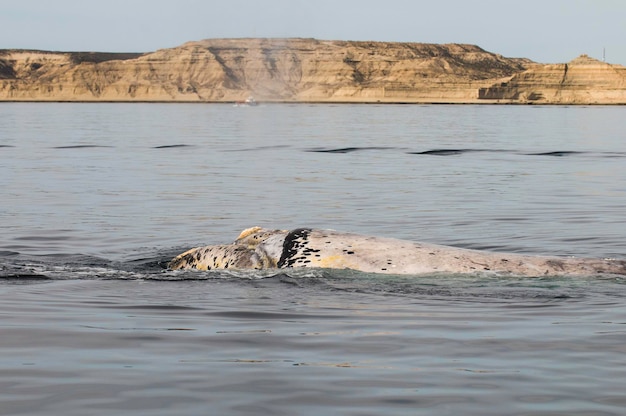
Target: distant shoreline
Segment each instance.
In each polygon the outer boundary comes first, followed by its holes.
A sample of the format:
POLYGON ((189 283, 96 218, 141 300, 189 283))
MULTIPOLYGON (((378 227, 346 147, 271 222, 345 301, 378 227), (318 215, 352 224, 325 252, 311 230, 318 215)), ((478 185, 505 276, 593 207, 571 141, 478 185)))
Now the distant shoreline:
POLYGON ((626 105, 626 67, 606 63, 584 55, 563 64, 540 64, 524 58, 507 58, 468 44, 435 44, 388 42, 332 41, 299 38, 287 39, 251 38, 247 39, 212 39, 186 43, 178 47, 145 53, 58 52, 29 50, 0 50, 0 102, 236 103, 252 95, 260 103, 348 104, 361 103, 365 104, 570 105, 626 105))
MULTIPOLYGON (((455 105, 470 106, 476 105, 477 106, 578 106, 582 107, 589 106, 626 106, 626 102, 612 103, 546 103, 524 102, 485 100, 477 100, 473 101, 414 101, 410 102, 406 101, 262 101, 258 102, 258 106, 269 105, 289 104, 294 105, 404 105, 408 106, 413 105, 432 105, 451 106, 455 105)), ((238 101, 198 101, 164 100, 160 101, 150 100, 145 100, 141 101, 137 100, 75 100, 0 100, 0 104, 36 103, 47 104, 174 104, 195 104, 199 105, 208 104, 230 105, 236 106, 238 101)))

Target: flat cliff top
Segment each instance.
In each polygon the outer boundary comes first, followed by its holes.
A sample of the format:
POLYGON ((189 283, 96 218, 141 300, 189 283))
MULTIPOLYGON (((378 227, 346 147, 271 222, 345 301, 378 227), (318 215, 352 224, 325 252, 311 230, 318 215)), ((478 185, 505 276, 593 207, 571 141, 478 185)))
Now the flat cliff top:
MULTIPOLYGON (((593 92, 595 80, 603 77, 602 88, 612 88, 612 94, 592 97, 594 101, 621 102, 621 74, 607 81, 603 70, 618 68, 583 55, 567 64, 548 65, 538 64, 524 58, 507 58, 470 44, 442 44, 359 41, 338 41, 296 38, 241 38, 237 39, 211 39, 188 42, 177 47, 142 53, 61 52, 28 50, 0 50, 0 101, 150 101, 219 102, 238 101, 252 95, 258 100, 298 102, 516 102, 555 102, 552 92, 541 93, 541 83, 554 78, 563 66, 570 77, 577 76, 577 82, 561 83, 561 87, 573 89, 582 88, 593 92)), ((557 97, 569 97, 560 92, 557 97)))

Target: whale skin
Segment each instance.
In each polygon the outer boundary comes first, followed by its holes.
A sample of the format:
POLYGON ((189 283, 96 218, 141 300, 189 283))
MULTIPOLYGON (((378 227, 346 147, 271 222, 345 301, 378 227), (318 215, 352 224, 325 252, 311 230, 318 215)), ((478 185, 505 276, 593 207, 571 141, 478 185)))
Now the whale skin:
POLYGON ((369 273, 408 275, 418 275, 438 273, 460 274, 491 273, 530 277, 579 275, 588 276, 601 274, 626 275, 626 261, 618 259, 585 258, 527 255, 476 250, 419 242, 322 229, 300 228, 292 230, 275 230, 254 227, 244 230, 232 244, 212 245, 194 248, 174 257, 167 266, 172 270, 183 269, 218 270, 311 268, 348 269, 369 273))

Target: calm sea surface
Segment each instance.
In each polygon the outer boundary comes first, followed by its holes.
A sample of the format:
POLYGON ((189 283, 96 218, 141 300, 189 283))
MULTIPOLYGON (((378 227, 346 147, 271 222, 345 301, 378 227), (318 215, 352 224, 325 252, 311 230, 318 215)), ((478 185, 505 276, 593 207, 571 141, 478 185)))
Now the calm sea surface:
POLYGON ((626 107, 315 105, 264 105, 246 108, 212 104, 9 104, 0 104, 0 416, 9 415, 407 415, 623 415, 626 402, 626 280, 603 276, 531 279, 485 275, 381 276, 348 271, 218 272, 169 272, 163 266, 173 255, 197 245, 231 242, 242 229, 257 225, 269 228, 317 227, 481 249, 569 256, 626 257, 626 107))

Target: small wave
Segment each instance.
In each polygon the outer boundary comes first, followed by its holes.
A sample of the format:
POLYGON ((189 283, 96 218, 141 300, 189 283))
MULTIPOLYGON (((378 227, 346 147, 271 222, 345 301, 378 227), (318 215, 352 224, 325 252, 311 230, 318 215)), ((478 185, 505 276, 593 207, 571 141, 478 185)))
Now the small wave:
POLYGON ((6 282, 19 283, 29 283, 33 281, 43 281, 54 280, 47 276, 41 274, 31 273, 21 273, 0 273, 0 281, 6 282))
MULTIPOLYGON (((327 148, 323 147, 319 147, 304 149, 305 152, 323 153, 332 154, 342 154, 359 152, 364 151, 387 151, 392 150, 403 151, 407 154, 425 156, 456 156, 477 153, 494 153, 521 156, 560 157, 586 156, 606 158, 621 158, 626 157, 626 152, 602 152, 570 150, 537 151, 513 149, 491 149, 469 148, 438 148, 432 149, 411 151, 401 147, 375 146, 365 146, 359 147, 355 146, 353 147, 327 148)), ((246 150, 258 150, 256 149, 243 149, 246 150)))
POLYGON ((22 281, 43 280, 128 280, 137 280, 144 279, 152 274, 151 272, 131 271, 127 271, 119 268, 109 267, 60 265, 39 263, 25 263, 11 267, 4 267, 0 272, 0 278, 4 281, 13 279, 22 281))
POLYGON ((533 152, 517 150, 493 149, 463 149, 451 148, 449 149, 434 149, 422 151, 408 152, 406 154, 438 156, 451 156, 472 153, 505 153, 513 155, 530 156, 564 157, 586 155, 600 157, 626 157, 626 153, 622 152, 602 152, 580 151, 561 150, 555 151, 533 152))
POLYGON ((194 145, 182 144, 174 144, 170 145, 164 145, 154 146, 153 149, 166 149, 177 148, 190 147, 194 147, 194 145))
MULTIPOLYGON (((70 280, 75 281, 93 280, 108 281, 147 281, 166 284, 192 282, 213 285, 226 284, 249 288, 272 288, 276 290, 293 290, 316 295, 334 293, 344 293, 354 296, 370 297, 389 296, 438 302, 498 304, 514 307, 546 307, 557 306, 566 302, 584 302, 594 299, 605 300, 622 289, 625 282, 621 279, 595 276, 571 278, 527 278, 489 274, 460 275, 443 273, 417 276, 407 276, 383 275, 346 270, 314 269, 265 270, 211 271, 185 270, 170 271, 157 266, 110 262, 105 265, 91 265, 48 263, 43 258, 41 262, 13 262, 9 265, 0 263, 0 285, 38 285, 70 280)), ((213 290, 221 290, 218 285, 213 290)))
POLYGON ((225 152, 241 152, 260 151, 271 150, 287 148, 292 147, 288 145, 270 145, 268 146, 262 146, 246 148, 236 149, 225 150, 225 152))
POLYGON ((164 270, 160 273, 145 274, 147 275, 143 278, 147 280, 170 281, 201 280, 218 280, 222 279, 245 280, 255 280, 275 278, 284 279, 299 279, 327 277, 328 274, 322 269, 303 268, 299 269, 282 270, 276 269, 254 270, 212 270, 208 271, 188 270, 164 270))
POLYGON ((587 152, 575 151, 552 151, 550 152, 528 153, 525 155, 534 156, 546 156, 559 157, 583 154, 587 152))
POLYGON ((307 149, 306 152, 329 153, 349 153, 368 150, 392 150, 398 148, 392 147, 382 147, 372 146, 370 147, 354 147, 332 148, 315 148, 307 149))
POLYGON ((425 155, 444 156, 457 155, 474 152, 502 152, 501 150, 479 149, 434 149, 430 150, 415 152, 408 152, 408 154, 425 155))
MULTIPOLYGON (((313 318, 324 319, 339 319, 344 316, 340 314, 319 314, 305 313, 283 312, 266 312, 255 310, 231 310, 227 311, 206 312, 205 315, 213 317, 216 317, 232 319, 240 319, 266 322, 279 321, 306 321, 313 318)), ((267 333, 272 332, 269 330, 256 331, 262 333, 267 333)))
POLYGON ((79 149, 98 148, 110 148, 114 146, 104 145, 100 145, 84 144, 82 145, 72 145, 56 146, 52 148, 55 149, 79 149))
POLYGON ((13 238, 17 241, 40 241, 45 242, 60 241, 64 241, 69 240, 72 238, 68 236, 58 235, 54 235, 56 236, 21 236, 13 238))

